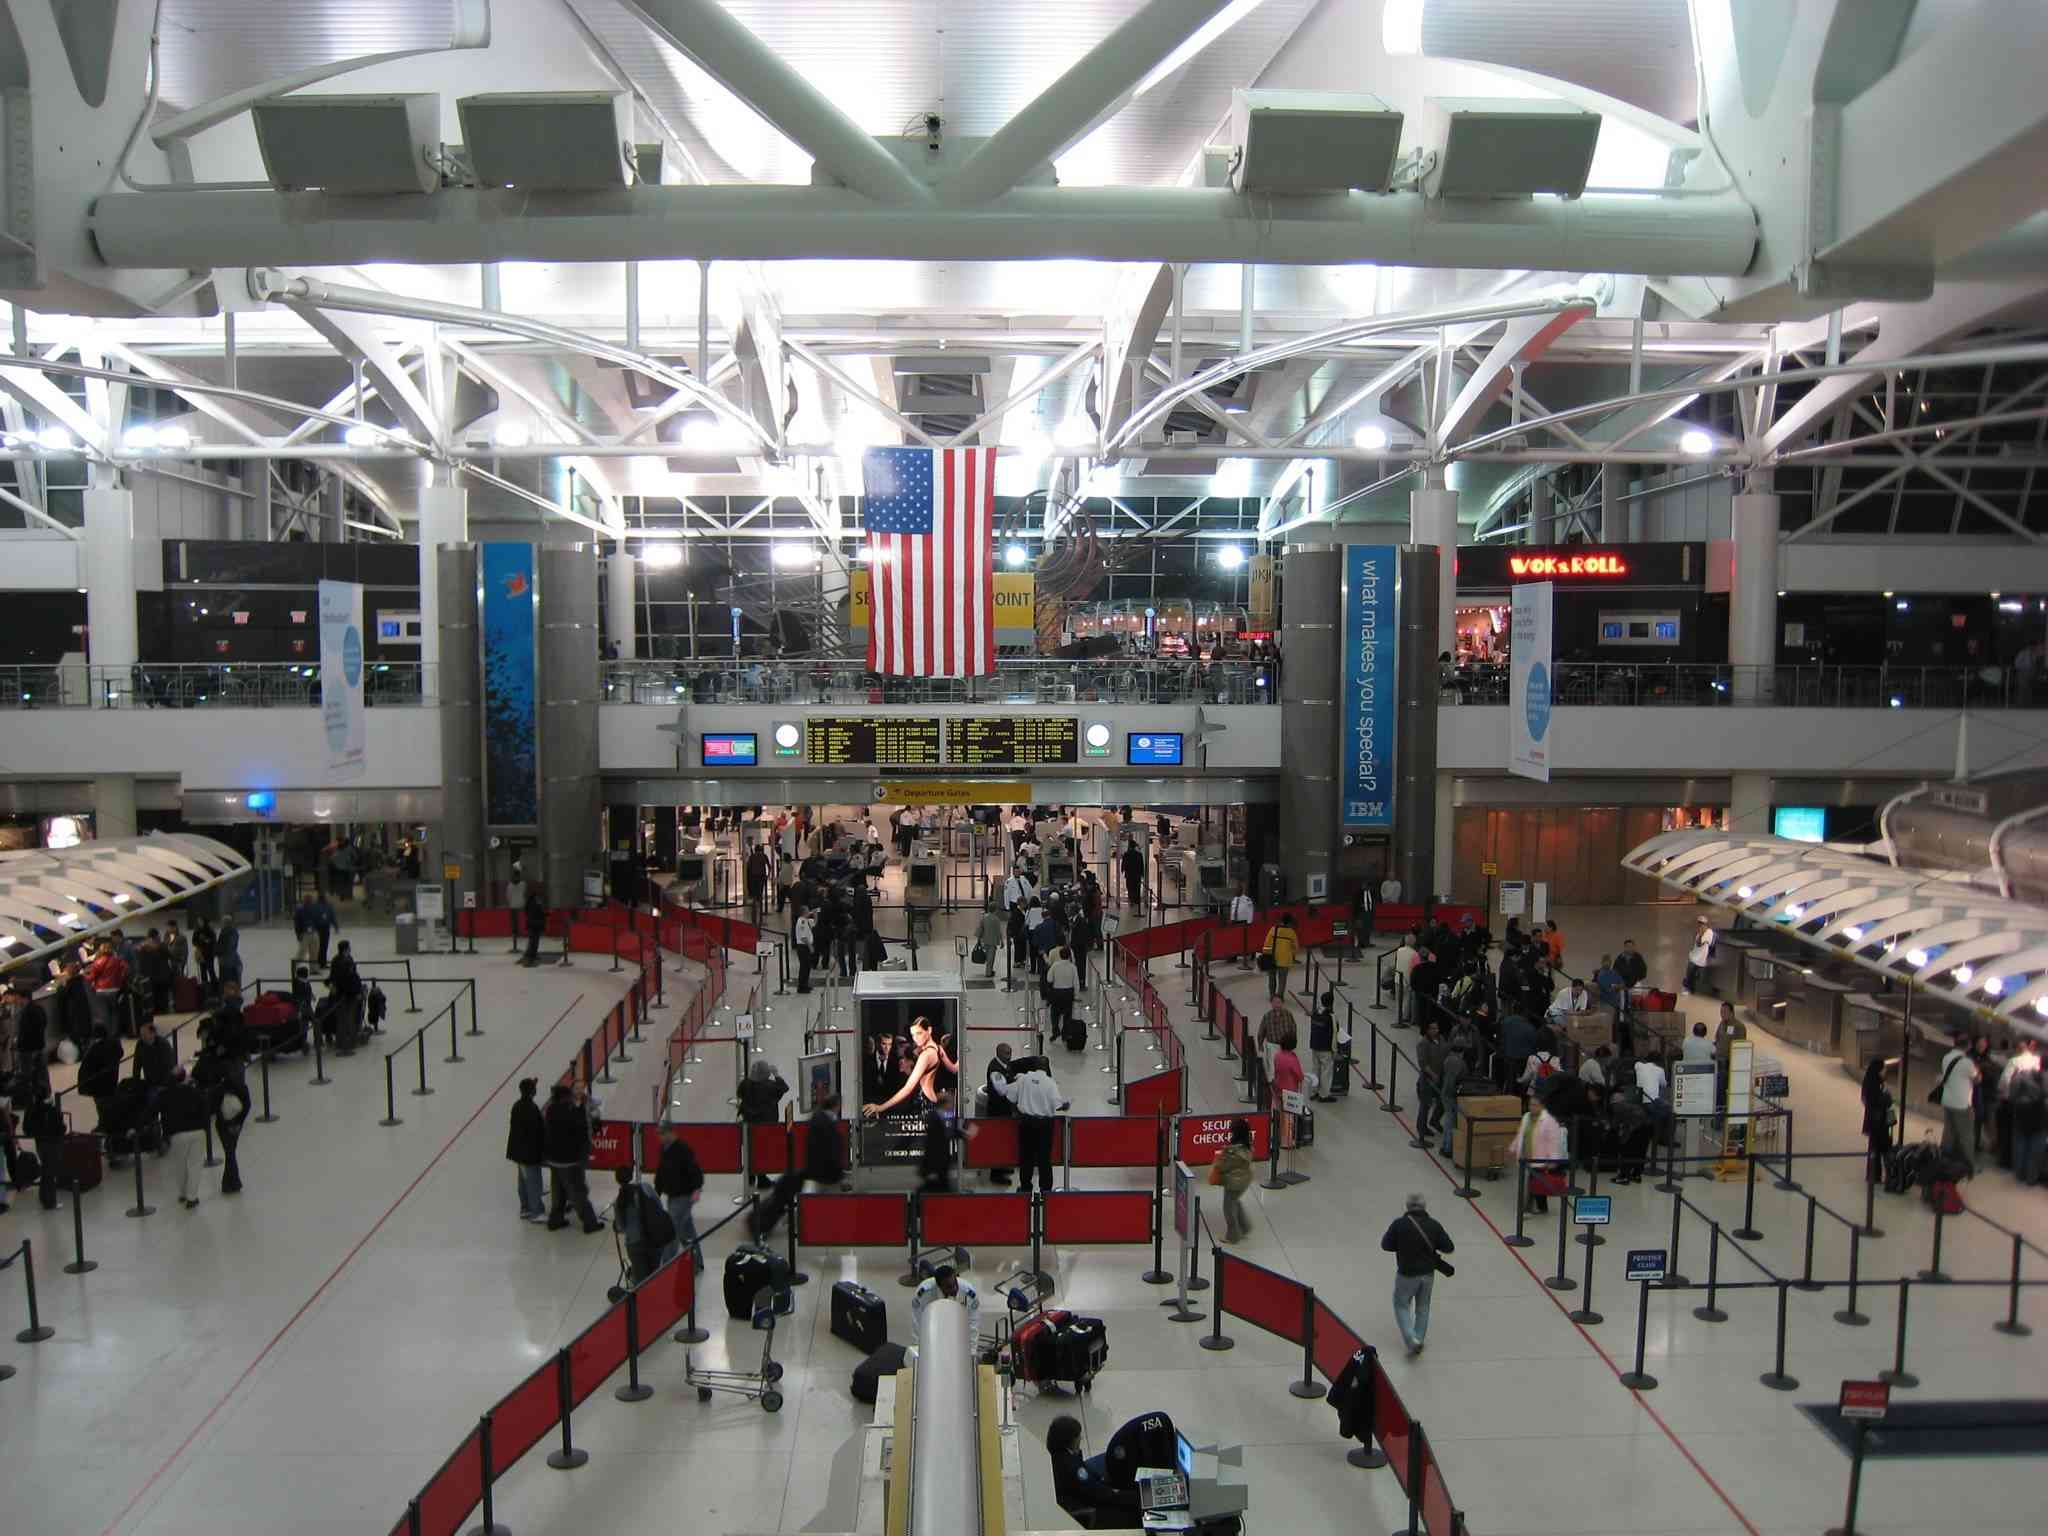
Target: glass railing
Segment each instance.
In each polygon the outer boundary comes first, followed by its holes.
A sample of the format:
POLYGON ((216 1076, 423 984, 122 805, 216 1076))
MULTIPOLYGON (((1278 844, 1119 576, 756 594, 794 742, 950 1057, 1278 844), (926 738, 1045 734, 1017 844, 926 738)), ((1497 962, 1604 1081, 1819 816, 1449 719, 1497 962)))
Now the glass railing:
POLYGON ((605 701, 645 704, 686 703, 825 705, 900 704, 1277 704, 1277 668, 1256 662, 1119 659, 1072 661, 1028 658, 999 660, 995 674, 965 679, 879 677, 858 660, 716 661, 622 661, 602 664, 605 701))
MULTIPOLYGON (((144 663, 132 667, 38 666, 0 666, 0 707, 20 709, 49 708, 171 709, 317 707, 321 701, 318 665, 281 663, 180 664, 144 663)), ((368 707, 419 706, 437 702, 431 669, 418 662, 371 662, 365 670, 365 702, 368 707)))
MULTIPOLYGON (((1557 706, 1867 708, 1936 709, 1987 708, 2048 708, 2048 675, 1995 667, 1797 666, 1742 666, 1708 663, 1560 663, 1552 669, 1552 702, 1557 706)), ((1442 680, 1442 701, 1447 704, 1507 704, 1509 687, 1506 667, 1462 668, 1442 680)))

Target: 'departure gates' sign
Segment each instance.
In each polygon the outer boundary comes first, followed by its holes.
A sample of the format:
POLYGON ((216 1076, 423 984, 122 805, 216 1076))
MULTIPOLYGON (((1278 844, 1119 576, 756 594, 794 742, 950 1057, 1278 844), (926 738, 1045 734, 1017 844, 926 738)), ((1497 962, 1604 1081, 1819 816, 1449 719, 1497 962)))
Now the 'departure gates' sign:
POLYGON ((1391 830, 1393 823, 1393 769, 1397 643, 1396 548, 1382 545, 1348 545, 1346 551, 1343 611, 1344 649, 1342 737, 1340 741, 1342 822, 1346 828, 1391 830))

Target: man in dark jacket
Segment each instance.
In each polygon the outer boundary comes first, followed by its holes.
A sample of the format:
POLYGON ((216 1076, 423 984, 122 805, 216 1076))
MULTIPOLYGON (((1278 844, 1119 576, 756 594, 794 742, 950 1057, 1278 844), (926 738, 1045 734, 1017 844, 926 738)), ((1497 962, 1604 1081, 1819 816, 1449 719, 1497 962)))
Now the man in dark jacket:
MULTIPOLYGON (((747 1077, 740 1085, 737 1105, 741 1119, 751 1125, 770 1124, 779 1118, 779 1103, 788 1090, 788 1085, 765 1058, 756 1058, 750 1066, 747 1077)), ((753 1182, 757 1189, 766 1189, 773 1182, 768 1174, 755 1174, 753 1182)))
POLYGON ((547 1216, 543 1200, 542 1166, 546 1160, 546 1122, 537 1101, 538 1079, 529 1077, 520 1081, 518 1098, 511 1109, 506 1156, 516 1167, 520 1218, 525 1221, 541 1221, 547 1216))
POLYGON ((243 1188, 238 1159, 238 1140, 252 1107, 241 1060, 222 1047, 219 1018, 200 1025, 201 1048, 192 1068, 192 1081, 204 1093, 224 1164, 221 1188, 223 1195, 237 1195, 243 1188))
MULTIPOLYGON (((1007 1042, 998 1044, 986 1070, 984 1104, 980 1112, 985 1117, 1000 1118, 1014 1117, 1015 1112, 1013 1105, 998 1088, 998 1082, 1007 1083, 1013 1075, 1013 1048, 1007 1042)), ((1012 1181, 1011 1169, 997 1168, 989 1171, 990 1184, 1007 1187, 1012 1181)))
POLYGON ((588 1108, 577 1103, 568 1085, 559 1083, 552 1089, 550 1102, 544 1114, 544 1154, 551 1176, 551 1197, 546 1226, 552 1231, 568 1226, 566 1211, 573 1205, 586 1234, 605 1230, 590 1201, 586 1172, 591 1142, 591 1128, 588 1108))
POLYGON ((15 1060, 17 1074, 31 1082, 48 1086, 48 1017, 41 1003, 35 999, 33 983, 24 971, 17 971, 9 979, 7 985, 9 1000, 15 1007, 15 1060))
POLYGON ((164 1088, 155 1105, 165 1140, 165 1154, 170 1167, 177 1173, 179 1201, 187 1210, 197 1208, 199 1179, 203 1163, 203 1137, 210 1110, 204 1093, 182 1069, 176 1069, 170 1083, 164 1088))
POLYGON ((546 926, 547 906, 538 885, 529 884, 523 914, 528 946, 521 963, 529 967, 537 966, 541 941, 546 926))
POLYGON ((769 862, 765 849, 757 844, 748 854, 745 870, 745 881, 751 921, 758 925, 762 920, 769 877, 769 862))
POLYGON ((40 1205, 46 1210, 55 1208, 58 1203, 57 1192, 62 1181, 62 1155, 66 1129, 63 1115, 50 1094, 47 1082, 37 1082, 29 1089, 30 1101, 22 1116, 21 1135, 33 1141, 40 1168, 38 1191, 40 1205))
POLYGON ((131 1076, 142 1081, 153 1091, 160 1091, 169 1086, 177 1069, 176 1047, 170 1040, 160 1036, 153 1022, 145 1022, 141 1027, 134 1053, 131 1076))
POLYGON ((704 1261, 694 1222, 694 1208, 703 1190, 705 1179, 701 1165, 686 1139, 682 1125, 672 1123, 668 1128, 669 1138, 663 1147, 655 1178, 655 1191, 665 1202, 679 1243, 689 1248, 696 1272, 703 1272, 704 1261))
POLYGON ((1411 1358, 1423 1352, 1429 1321, 1431 1293, 1441 1254, 1454 1251, 1454 1244, 1446 1231, 1427 1212, 1424 1196, 1413 1192, 1406 1197, 1404 1214, 1391 1225, 1381 1241, 1382 1250, 1396 1254, 1397 1272, 1392 1299, 1396 1320, 1411 1358))
POLYGON ((103 1033, 87 1047, 80 1063, 78 1078, 78 1090, 94 1102, 97 1122, 103 1126, 107 1121, 109 1103, 117 1088, 124 1052, 118 1038, 103 1033))

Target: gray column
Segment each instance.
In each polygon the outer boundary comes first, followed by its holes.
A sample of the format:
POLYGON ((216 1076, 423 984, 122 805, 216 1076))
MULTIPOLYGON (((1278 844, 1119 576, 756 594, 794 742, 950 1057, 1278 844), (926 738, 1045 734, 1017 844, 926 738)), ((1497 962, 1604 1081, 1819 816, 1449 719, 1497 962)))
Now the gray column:
POLYGON ((1425 472, 1424 487, 1410 494, 1411 525, 1410 542, 1415 545, 1436 547, 1439 569, 1438 579, 1432 590, 1437 604, 1435 643, 1428 651, 1432 662, 1438 653, 1455 649, 1456 550, 1458 527, 1458 494, 1448 488, 1444 470, 1434 469, 1425 472))
POLYGON ((461 872, 455 886, 454 907, 461 908, 463 893, 485 891, 485 838, 478 577, 479 552, 475 544, 439 548, 437 564, 438 653, 441 659, 437 677, 442 735, 442 819, 431 840, 429 865, 422 878, 439 878, 445 863, 458 864, 461 872))
POLYGON ((615 542, 606 562, 607 595, 606 612, 606 638, 612 643, 621 659, 630 660, 636 656, 637 632, 637 562, 623 539, 615 542))
POLYGON ((1435 826, 1439 690, 1436 655, 1443 646, 1436 643, 1443 564, 1440 549, 1411 547, 1401 550, 1398 601, 1400 636, 1397 660, 1399 714, 1396 728, 1393 857, 1392 873, 1401 881, 1405 900, 1419 900, 1435 882, 1435 826))
POLYGON ((1773 829, 1771 812, 1774 782, 1770 773, 1738 772, 1730 775, 1729 825, 1731 833, 1752 835, 1771 833, 1773 829))
POLYGON ((1557 543, 1555 506, 1552 486, 1547 479, 1539 476, 1531 481, 1531 512, 1528 542, 1533 545, 1549 546, 1557 543))
MULTIPOLYGON (((468 544, 468 492, 461 487, 447 482, 447 469, 435 469, 435 482, 420 489, 417 531, 419 545, 422 634, 421 658, 430 692, 435 685, 441 645, 441 628, 437 616, 441 586, 436 573, 442 549, 468 544)), ((476 653, 473 634, 467 654, 473 666, 476 653)), ((472 612, 475 567, 471 563, 472 612)))
POLYGON ((83 538, 79 553, 80 576, 87 593, 88 662, 94 669, 109 669, 96 674, 95 683, 102 699, 109 688, 125 694, 131 686, 131 672, 139 657, 134 509, 132 492, 112 482, 112 471, 96 466, 83 499, 83 538))
POLYGON ((98 775, 94 781, 95 837, 102 841, 136 836, 138 832, 135 776, 131 774, 98 775))
POLYGON ((1621 499, 1627 489, 1626 472, 1621 465, 1609 464, 1602 468, 1600 483, 1601 492, 1600 535, 1602 543, 1620 543, 1628 540, 1627 504, 1621 499))
POLYGON ((598 738, 599 650, 596 545, 570 544, 538 549, 540 840, 546 899, 551 907, 581 906, 583 874, 603 870, 598 738))
POLYGON ((1454 800, 1455 776, 1452 771, 1440 769, 1435 773, 1435 791, 1432 820, 1434 842, 1431 892, 1440 898, 1447 899, 1454 888, 1454 800))
POLYGON ((1283 608, 1280 729, 1282 761, 1278 844, 1289 898, 1306 897, 1311 874, 1325 875, 1334 894, 1340 792, 1335 770, 1339 760, 1342 650, 1337 629, 1341 611, 1344 559, 1341 546, 1290 546, 1285 553, 1285 600, 1283 608))
POLYGON ((1779 552, 1780 504, 1777 496, 1768 492, 1768 479, 1762 487, 1733 497, 1731 517, 1734 567, 1730 595, 1730 659, 1736 668, 1734 695, 1737 701, 1770 695, 1769 672, 1776 659, 1778 558, 1779 552))

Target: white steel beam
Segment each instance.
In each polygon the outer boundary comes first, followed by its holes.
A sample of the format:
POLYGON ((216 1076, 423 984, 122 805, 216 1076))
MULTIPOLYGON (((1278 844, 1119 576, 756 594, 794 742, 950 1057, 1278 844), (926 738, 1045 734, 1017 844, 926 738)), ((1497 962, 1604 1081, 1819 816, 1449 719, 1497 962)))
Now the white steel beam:
POLYGON ((287 297, 281 302, 327 340, 343 358, 353 363, 360 362, 377 387, 379 396, 395 414, 402 429, 419 443, 436 446, 442 445, 441 423, 429 402, 411 378, 401 360, 402 350, 360 315, 324 309, 317 302, 287 297))
POLYGON ((1529 316, 1507 322, 1501 336, 1461 388, 1436 434, 1439 451, 1465 439, 1500 395, 1513 382, 1515 366, 1538 360, 1559 337, 1593 312, 1581 306, 1546 315, 1529 316))

